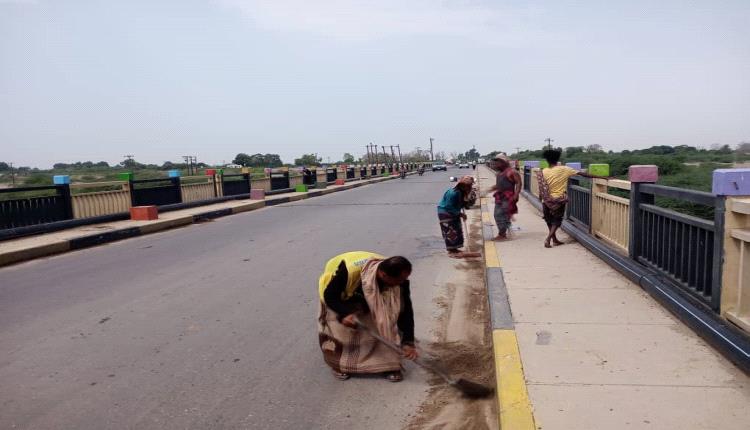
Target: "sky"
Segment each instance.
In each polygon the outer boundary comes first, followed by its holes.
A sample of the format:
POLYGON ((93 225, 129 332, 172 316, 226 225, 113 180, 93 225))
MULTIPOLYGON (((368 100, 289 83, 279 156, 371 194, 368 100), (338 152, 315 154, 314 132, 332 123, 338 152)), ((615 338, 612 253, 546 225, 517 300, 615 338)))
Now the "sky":
POLYGON ((346 152, 362 156, 368 143, 400 146, 402 151, 427 148, 433 136, 436 151, 463 152, 475 146, 480 153, 540 148, 548 136, 560 147, 599 144, 612 151, 662 145, 734 145, 750 137, 750 1, 630 1, 336 0, 238 0, 124 1, 0 0, 0 161, 45 168, 56 162, 95 161, 120 162, 127 153, 143 164, 176 161, 189 154, 206 163, 230 162, 237 153, 277 153, 287 163, 307 152, 337 161, 346 152))

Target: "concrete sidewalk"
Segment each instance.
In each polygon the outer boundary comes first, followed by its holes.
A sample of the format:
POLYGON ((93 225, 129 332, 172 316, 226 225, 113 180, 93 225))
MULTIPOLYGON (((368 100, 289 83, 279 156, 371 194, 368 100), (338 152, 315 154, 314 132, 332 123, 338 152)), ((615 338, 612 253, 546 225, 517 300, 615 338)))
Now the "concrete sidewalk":
MULTIPOLYGON (((511 241, 491 244, 497 251, 506 284, 526 381, 538 429, 746 429, 750 420, 750 378, 716 352, 692 331, 663 308, 638 286, 629 281, 563 233, 559 234, 565 245, 549 249, 542 247, 547 229, 537 210, 522 198, 511 241)), ((481 185, 484 190, 495 182, 488 169, 482 168, 480 172, 481 185)), ((489 209, 495 208, 490 198, 489 209)))
POLYGON ((330 185, 324 189, 312 189, 308 192, 295 192, 266 196, 265 200, 233 200, 161 213, 158 220, 148 221, 140 221, 126 220, 82 226, 49 233, 9 240, 0 242, 0 267, 37 258, 84 248, 137 236, 149 234, 214 218, 257 209, 267 206, 319 196, 393 179, 398 176, 388 176, 346 183, 345 185, 330 185))

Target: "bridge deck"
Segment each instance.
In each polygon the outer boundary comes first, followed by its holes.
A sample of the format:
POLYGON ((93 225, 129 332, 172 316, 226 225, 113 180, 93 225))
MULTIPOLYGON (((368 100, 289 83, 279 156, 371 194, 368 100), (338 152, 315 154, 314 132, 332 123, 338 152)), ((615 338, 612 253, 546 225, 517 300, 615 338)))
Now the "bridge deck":
MULTIPOLYGON (((545 429, 633 429, 637 428, 682 429, 746 429, 750 418, 750 379, 655 301, 637 285, 629 281, 563 233, 565 245, 549 249, 542 247, 547 227, 535 208, 522 198, 511 241, 495 243, 507 288, 528 390, 537 427, 545 429)), ((482 170, 482 187, 488 187, 492 182, 489 171, 482 170)))

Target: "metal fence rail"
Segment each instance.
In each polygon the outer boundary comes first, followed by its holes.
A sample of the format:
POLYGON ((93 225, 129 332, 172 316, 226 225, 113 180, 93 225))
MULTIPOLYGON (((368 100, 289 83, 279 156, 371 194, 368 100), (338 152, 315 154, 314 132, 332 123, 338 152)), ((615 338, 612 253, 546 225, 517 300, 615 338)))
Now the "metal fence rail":
POLYGON ((580 181, 584 178, 576 176, 569 179, 567 194, 568 198, 567 211, 567 217, 580 224, 588 228, 591 224, 591 188, 580 186, 580 181))
POLYGON ((631 216, 633 224, 630 239, 630 251, 631 257, 665 275, 685 293, 716 310, 720 307, 722 241, 724 216, 724 200, 708 193, 649 184, 633 184, 631 199, 631 216), (673 198, 713 207, 715 217, 713 222, 654 205, 655 196, 673 198))
POLYGON ((290 180, 288 171, 284 171, 282 172, 271 172, 269 176, 270 176, 270 189, 271 191, 275 190, 290 189, 290 180))
POLYGON ((11 197, 13 193, 23 193, 54 192, 54 195, 42 196, 34 196, 5 199, 0 199, 0 229, 8 229, 35 225, 72 219, 73 215, 69 186, 65 185, 15 188, 0 190, 4 197, 11 197))
POLYGON ((221 183, 223 196, 230 196, 247 194, 249 195, 251 188, 251 184, 250 175, 246 173, 242 174, 229 174, 221 176, 221 183))
POLYGON ((181 190, 179 177, 172 178, 141 180, 134 180, 130 181, 132 205, 135 206, 154 205, 159 206, 174 204, 182 202, 181 190))

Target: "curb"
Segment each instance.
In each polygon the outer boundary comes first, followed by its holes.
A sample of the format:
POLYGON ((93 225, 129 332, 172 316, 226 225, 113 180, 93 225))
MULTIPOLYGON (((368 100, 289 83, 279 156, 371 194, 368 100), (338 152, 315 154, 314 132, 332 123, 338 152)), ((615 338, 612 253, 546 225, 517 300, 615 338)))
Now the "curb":
POLYGON ((498 410, 498 421, 501 429, 527 430, 536 430, 532 407, 529 397, 507 291, 501 264, 493 238, 492 225, 492 213, 489 209, 489 199, 483 196, 480 200, 482 219, 482 238, 484 243, 485 271, 488 299, 490 310, 493 348, 495 364, 498 410))
POLYGON ((325 195, 391 180, 398 179, 398 176, 390 176, 349 183, 336 188, 329 188, 311 191, 307 193, 292 196, 276 197, 267 197, 264 201, 252 200, 245 204, 232 208, 226 208, 198 213, 167 220, 159 220, 155 223, 132 227, 128 227, 66 240, 61 240, 37 246, 0 253, 0 267, 71 251, 87 248, 121 240, 158 232, 199 222, 263 208, 325 195))

